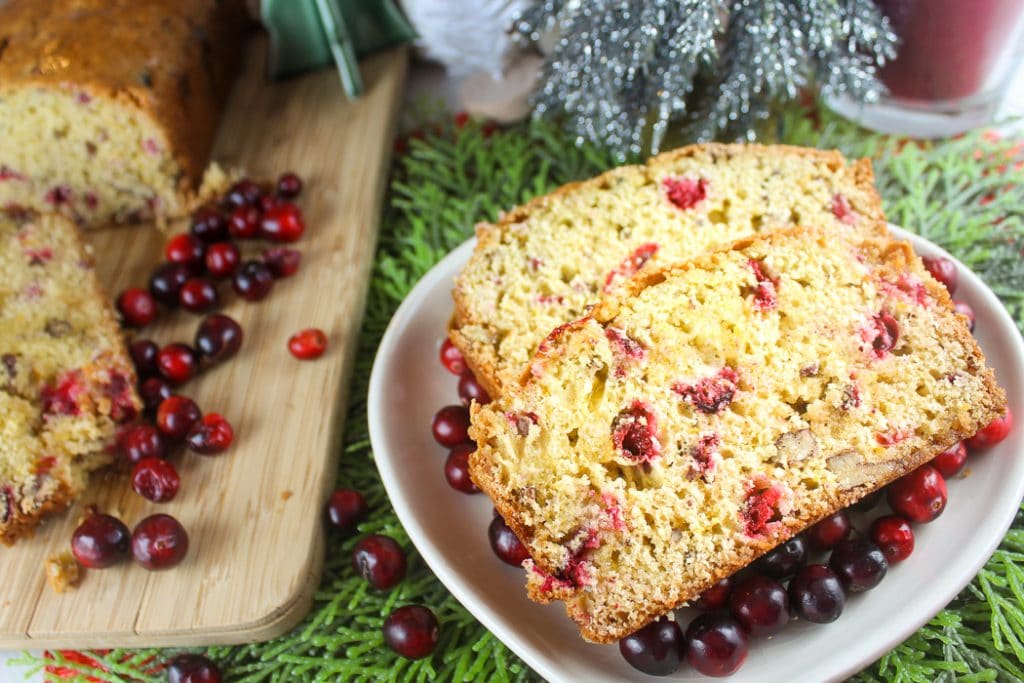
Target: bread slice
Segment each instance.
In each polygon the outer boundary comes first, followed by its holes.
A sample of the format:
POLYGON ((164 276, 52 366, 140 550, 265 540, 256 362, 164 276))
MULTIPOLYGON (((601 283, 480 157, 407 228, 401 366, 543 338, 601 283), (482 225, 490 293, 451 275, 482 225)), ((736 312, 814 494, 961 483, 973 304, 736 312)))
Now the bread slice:
POLYGON ((743 241, 685 263, 647 271, 579 320, 558 327, 542 342, 523 386, 511 388, 488 406, 473 405, 471 435, 479 446, 470 461, 470 473, 529 549, 528 591, 535 601, 563 600, 586 640, 613 642, 693 597, 806 527, 916 467, 1004 413, 1005 398, 945 288, 930 277, 908 243, 871 239, 854 246, 821 229, 791 229, 743 241))
POLYGON ((590 305, 622 285, 635 271, 693 257, 712 247, 766 231, 799 224, 834 228, 837 234, 859 238, 886 230, 869 160, 864 159, 849 165, 840 153, 785 146, 708 144, 686 147, 654 157, 644 165, 620 167, 588 181, 571 184, 509 212, 495 225, 477 226, 478 245, 454 286, 455 312, 450 337, 491 397, 500 394, 505 385, 516 384, 538 345, 555 326, 580 317, 590 305))
POLYGON ((221 112, 241 60, 248 20, 242 0, 7 0, 0 7, 0 206, 62 212, 84 226, 101 226, 111 222, 135 222, 184 216, 200 191, 221 112))
POLYGON ((118 424, 134 417, 142 406, 135 392, 135 373, 121 336, 115 313, 101 290, 87 252, 73 223, 56 215, 0 212, 0 542, 9 544, 33 529, 46 513, 62 510, 85 488, 89 472, 111 461, 108 451, 118 424))

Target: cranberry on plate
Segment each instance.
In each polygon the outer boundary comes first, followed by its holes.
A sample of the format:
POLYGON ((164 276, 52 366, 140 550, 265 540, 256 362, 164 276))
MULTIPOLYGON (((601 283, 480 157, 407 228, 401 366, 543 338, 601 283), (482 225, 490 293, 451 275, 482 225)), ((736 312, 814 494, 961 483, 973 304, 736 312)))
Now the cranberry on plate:
POLYGON ((392 588, 404 579, 406 572, 406 556, 400 545, 392 538, 382 535, 369 535, 358 542, 353 552, 352 563, 354 571, 378 590, 387 590, 392 588))
POLYGON ((1013 414, 1008 406, 1005 415, 994 420, 980 430, 972 437, 966 440, 967 446, 973 450, 981 449, 990 447, 1002 441, 1007 437, 1013 426, 1013 414))
POLYGON ((267 265, 261 261, 250 260, 245 262, 233 275, 232 285, 235 292, 243 299, 249 301, 260 301, 268 295, 273 287, 274 279, 273 273, 267 265))
POLYGON ((975 314, 971 306, 965 302, 957 300, 953 302, 955 311, 963 315, 967 318, 968 329, 973 332, 975 328, 976 319, 975 314))
POLYGON ((275 242, 294 242, 299 240, 304 233, 305 225, 300 209, 292 202, 281 202, 270 208, 263 215, 258 228, 261 236, 275 242))
POLYGON ((301 179, 295 172, 287 172, 278 177, 276 188, 277 194, 281 197, 287 199, 292 199, 300 195, 303 188, 303 184, 301 179))
POLYGON ((805 562, 807 557, 807 547, 803 536, 795 536, 771 550, 756 561, 755 566, 757 570, 777 580, 782 580, 794 575, 805 562))
POLYGON ((191 234, 208 244, 222 241, 228 237, 227 221, 223 213, 215 207, 207 206, 200 208, 193 213, 190 228, 191 234))
POLYGON ((467 371, 460 377, 457 388, 458 394, 464 403, 468 405, 473 401, 485 406, 492 400, 486 391, 471 372, 467 371))
POLYGON ((933 466, 947 479, 959 474, 963 469, 965 465, 968 453, 963 441, 956 443, 951 447, 935 456, 930 463, 933 466))
POLYGON ((186 531, 174 517, 162 513, 149 516, 138 523, 132 533, 131 542, 133 558, 142 566, 151 570, 167 569, 180 563, 187 554, 189 542, 186 531))
POLYGON ((829 565, 839 578, 847 592, 853 593, 867 591, 878 585, 887 573, 888 563, 882 550, 868 539, 852 536, 838 544, 832 551, 829 561, 829 565))
POLYGON ((841 510, 821 520, 807 530, 804 534, 812 549, 821 551, 830 549, 848 536, 852 528, 849 517, 845 510, 841 510))
POLYGON ((257 183, 248 178, 243 178, 233 184, 226 194, 225 199, 229 206, 237 207, 251 205, 257 205, 264 193, 257 183))
POLYGON ((232 274, 240 262, 240 251, 234 243, 225 241, 211 244, 207 249, 205 255, 205 266, 210 275, 217 277, 226 277, 232 274))
POLYGON ((778 581, 762 575, 752 574, 740 580, 733 589, 729 599, 730 612, 749 634, 756 637, 773 635, 781 630, 790 619, 789 599, 785 589, 778 581))
POLYGON ((301 252, 295 249, 284 247, 273 247, 265 250, 262 255, 263 260, 270 270, 273 276, 278 279, 288 277, 294 274, 299 268, 301 261, 301 252))
POLYGON ((439 623, 433 612, 423 605, 407 605, 396 609, 385 619, 382 630, 385 643, 396 653, 408 659, 421 659, 430 655, 436 647, 439 636, 439 623))
POLYGON ((357 491, 346 489, 341 489, 333 492, 330 497, 326 506, 326 514, 329 521, 334 527, 344 534, 349 534, 355 531, 358 524, 367 517, 368 509, 367 502, 362 494, 357 491))
POLYGON ((222 675, 217 665, 203 655, 197 654, 179 654, 167 662, 167 683, 221 683, 222 675))
POLYGON ((99 569, 108 567, 127 558, 130 553, 131 536, 126 526, 118 519, 108 514, 94 513, 84 519, 73 533, 71 541, 71 550, 78 562, 87 568, 99 569))
POLYGON ((255 238, 258 234, 261 215, 259 209, 254 206, 238 206, 231 213, 228 220, 228 231, 231 236, 237 238, 242 239, 255 238))
POLYGON ((926 268, 932 276, 946 287, 950 295, 954 293, 957 287, 958 281, 958 274, 956 265, 952 260, 944 256, 922 257, 922 261, 926 268))
POLYGON ((468 433, 470 422, 469 410, 463 405, 450 405, 442 408, 435 414, 432 423, 432 431, 434 438, 439 444, 448 448, 452 448, 458 445, 471 442, 468 433))
POLYGON ((667 676, 677 670, 685 654, 685 644, 682 630, 676 621, 665 618, 659 618, 619 641, 620 653, 627 662, 636 669, 646 674, 654 676, 667 676))
POLYGON ((135 339, 129 345, 129 353, 132 359, 137 375, 141 379, 156 376, 159 372, 156 361, 159 350, 159 346, 151 340, 147 339, 135 339))
POLYGON ((183 284, 179 293, 179 301, 182 307, 193 313, 201 313, 215 308, 219 303, 219 296, 215 285, 204 277, 194 277, 189 279, 183 284))
POLYGON ((151 276, 149 283, 149 291, 160 303, 172 308, 178 305, 180 291, 185 282, 192 276, 192 271, 188 265, 180 263, 164 263, 157 267, 151 276))
POLYGON ((163 436, 155 426, 150 424, 141 423, 126 427, 118 437, 117 442, 121 454, 132 464, 148 458, 157 458, 164 459, 167 455, 167 447, 163 436))
POLYGON ((871 539, 881 550, 890 564, 901 562, 912 554, 915 542, 912 528, 908 521, 897 515, 888 515, 876 519, 871 525, 869 534, 871 539))
POLYGON ((713 611, 723 608, 727 603, 732 587, 732 579, 729 577, 725 577, 703 592, 694 602, 695 607, 703 611, 713 611))
POLYGON ((173 263, 179 263, 195 267, 202 266, 206 247, 204 242, 193 234, 183 233, 171 238, 167 243, 165 249, 165 256, 167 261, 173 263))
POLYGON ((450 373, 460 376, 465 375, 467 368, 464 358, 458 348, 446 337, 441 344, 439 355, 442 364, 450 373))
POLYGON ((146 413, 151 415, 155 415, 161 403, 173 394, 173 390, 170 384, 164 379, 160 377, 151 377, 144 380, 139 387, 139 394, 142 399, 146 413))
POLYGON ((829 623, 838 619, 842 612, 845 602, 845 593, 839 577, 827 566, 820 564, 811 564, 802 568, 790 582, 788 588, 794 612, 801 618, 813 623, 829 623))
POLYGON ((714 612, 701 614, 691 622, 685 633, 687 660, 694 669, 706 675, 719 677, 731 675, 741 667, 747 656, 749 649, 748 636, 736 619, 726 614, 714 612))
POLYGON ((889 486, 887 493, 888 502, 894 511, 911 522, 922 523, 931 522, 941 514, 947 502, 947 490, 944 478, 935 467, 926 464, 898 479, 889 486))
POLYGON ((480 489, 475 484, 470 477, 468 459, 470 454, 475 451, 475 444, 469 443, 458 445, 451 449, 445 461, 444 472, 448 484, 454 489, 467 494, 479 493, 480 489))
POLYGON ((161 376, 173 384, 181 384, 194 377, 198 369, 198 361, 194 350, 188 345, 181 343, 172 343, 163 347, 157 354, 156 363, 161 376))
POLYGON ((530 557, 528 551, 520 540, 500 515, 495 515, 488 528, 488 536, 491 547, 496 556, 507 564, 519 567, 524 561, 530 557))

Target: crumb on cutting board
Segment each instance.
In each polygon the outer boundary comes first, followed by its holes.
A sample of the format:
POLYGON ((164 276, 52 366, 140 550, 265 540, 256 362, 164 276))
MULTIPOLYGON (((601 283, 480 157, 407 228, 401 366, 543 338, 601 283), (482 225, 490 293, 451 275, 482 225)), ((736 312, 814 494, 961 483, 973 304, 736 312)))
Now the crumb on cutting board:
POLYGON ((81 567, 69 551, 65 551, 47 559, 44 564, 47 581, 56 593, 63 593, 77 586, 81 578, 81 567))

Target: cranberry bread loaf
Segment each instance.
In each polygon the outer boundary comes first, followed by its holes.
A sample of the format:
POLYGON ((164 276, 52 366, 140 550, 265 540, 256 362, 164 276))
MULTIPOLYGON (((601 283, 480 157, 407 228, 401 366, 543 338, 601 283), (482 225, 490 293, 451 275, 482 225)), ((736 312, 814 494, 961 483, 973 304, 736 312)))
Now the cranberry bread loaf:
POLYGON ((0 4, 0 205, 60 211, 87 226, 170 217, 184 213, 202 180, 222 107, 239 64, 246 19, 241 0, 11 0, 0 4))
POLYGON ((46 513, 62 510, 86 485, 89 472, 109 461, 108 450, 118 424, 135 416, 141 406, 134 390, 135 376, 113 310, 105 298, 74 224, 55 214, 0 212, 0 541, 8 545, 32 529, 46 513))
POLYGON ((509 212, 495 225, 478 225, 476 250, 457 280, 453 294, 456 306, 450 337, 491 396, 499 395, 506 385, 517 383, 536 347, 556 325, 578 318, 604 294, 615 290, 639 269, 690 258, 713 246, 774 229, 799 224, 834 227, 838 234, 862 236, 886 229, 879 223, 883 216, 868 159, 848 164, 839 152, 780 146, 710 144, 686 147, 654 157, 644 165, 622 167, 585 182, 571 184, 509 212))
POLYGON ((943 286, 932 279, 907 243, 870 238, 857 246, 835 239, 832 231, 792 229, 743 241, 683 264, 646 271, 583 318, 556 328, 540 346, 523 387, 513 387, 488 406, 473 405, 471 435, 479 446, 470 461, 470 473, 529 549, 528 592, 538 602, 561 600, 587 640, 610 643, 690 599, 792 535, 912 469, 1002 414, 1006 398, 943 286))

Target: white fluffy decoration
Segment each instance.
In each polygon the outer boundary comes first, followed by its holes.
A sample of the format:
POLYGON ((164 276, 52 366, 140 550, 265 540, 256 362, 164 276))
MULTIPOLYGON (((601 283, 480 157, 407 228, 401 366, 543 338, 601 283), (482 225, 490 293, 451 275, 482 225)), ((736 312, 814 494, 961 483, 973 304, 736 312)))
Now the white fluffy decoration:
POLYGON ((500 78, 509 62, 520 51, 509 36, 509 30, 516 15, 530 3, 525 0, 401 0, 400 4, 419 36, 416 43, 426 57, 444 64, 453 76, 459 77, 478 70, 485 70, 495 78, 500 78))

